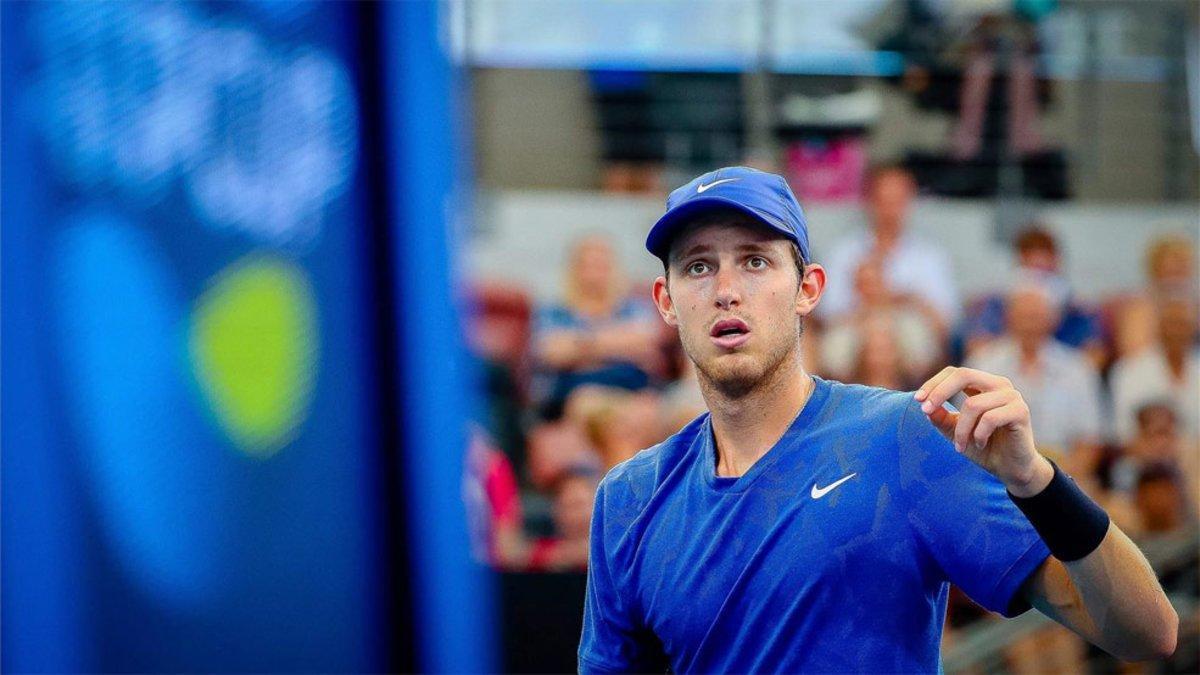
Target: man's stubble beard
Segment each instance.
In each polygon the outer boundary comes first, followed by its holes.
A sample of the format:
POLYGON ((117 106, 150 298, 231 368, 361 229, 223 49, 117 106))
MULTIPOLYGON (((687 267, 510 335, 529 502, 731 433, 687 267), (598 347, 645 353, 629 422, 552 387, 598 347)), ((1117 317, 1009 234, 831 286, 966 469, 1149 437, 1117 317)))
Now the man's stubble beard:
POLYGON ((795 341, 782 341, 765 354, 765 358, 761 361, 747 365, 720 363, 728 360, 720 356, 713 358, 710 362, 702 363, 694 357, 695 350, 689 349, 688 340, 681 340, 684 351, 695 366, 701 391, 711 391, 728 400, 735 400, 743 398, 759 389, 776 387, 783 371, 794 363, 799 366, 800 354, 800 337, 803 332, 803 320, 801 316, 795 341))

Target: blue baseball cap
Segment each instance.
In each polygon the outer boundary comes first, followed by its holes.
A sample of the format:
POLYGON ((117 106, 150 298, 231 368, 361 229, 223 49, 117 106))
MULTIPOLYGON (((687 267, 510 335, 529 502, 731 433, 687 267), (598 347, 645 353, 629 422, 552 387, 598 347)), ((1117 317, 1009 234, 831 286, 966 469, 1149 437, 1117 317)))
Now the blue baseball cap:
POLYGON ((806 220, 799 204, 787 183, 781 176, 746 167, 724 167, 702 175, 670 193, 667 202, 667 210, 649 231, 645 247, 654 255, 666 261, 672 241, 682 228, 701 214, 718 209, 734 209, 744 213, 795 242, 805 263, 810 262, 809 241, 806 220))

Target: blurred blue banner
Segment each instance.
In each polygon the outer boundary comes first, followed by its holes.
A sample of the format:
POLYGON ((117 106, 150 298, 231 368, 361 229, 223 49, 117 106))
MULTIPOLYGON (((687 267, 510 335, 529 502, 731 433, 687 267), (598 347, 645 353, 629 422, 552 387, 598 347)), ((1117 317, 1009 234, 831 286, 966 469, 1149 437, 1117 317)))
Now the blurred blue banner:
POLYGON ((353 7, 342 3, 248 2, 3 4, 3 391, 3 669, 8 670, 262 671, 273 670, 342 671, 383 669, 387 624, 382 564, 378 407, 370 379, 372 311, 364 299, 367 202, 360 174, 362 148, 353 7))

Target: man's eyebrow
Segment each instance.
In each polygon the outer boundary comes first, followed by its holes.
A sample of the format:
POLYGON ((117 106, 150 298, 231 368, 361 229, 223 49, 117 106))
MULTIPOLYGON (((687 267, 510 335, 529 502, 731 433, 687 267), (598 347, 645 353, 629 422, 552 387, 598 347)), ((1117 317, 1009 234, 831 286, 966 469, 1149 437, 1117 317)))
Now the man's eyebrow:
POLYGON ((771 247, 766 242, 752 242, 741 244, 736 248, 740 251, 750 251, 759 252, 770 251, 771 247))
MULTIPOLYGON (((762 253, 771 251, 771 247, 768 242, 750 242, 741 244, 735 248, 740 252, 751 252, 762 253)), ((696 244, 680 253, 675 259, 681 260, 697 254, 712 252, 712 247, 707 244, 696 244)))
POLYGON ((677 259, 683 259, 699 253, 706 253, 711 251, 711 247, 706 244, 696 244, 680 253, 677 257, 677 259))

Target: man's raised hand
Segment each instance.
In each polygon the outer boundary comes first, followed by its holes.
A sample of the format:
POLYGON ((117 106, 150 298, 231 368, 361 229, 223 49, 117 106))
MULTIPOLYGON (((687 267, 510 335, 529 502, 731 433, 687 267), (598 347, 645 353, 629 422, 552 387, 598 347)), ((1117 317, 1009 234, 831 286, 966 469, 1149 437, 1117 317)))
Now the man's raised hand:
POLYGON ((974 369, 950 366, 944 369, 922 384, 915 394, 923 411, 938 430, 961 452, 1001 480, 1015 496, 1022 497, 1038 494, 1053 477, 1053 467, 1037 451, 1034 442, 1029 408, 1010 380, 1004 377, 974 369), (960 392, 968 396, 959 411, 948 410, 943 405, 960 392))

